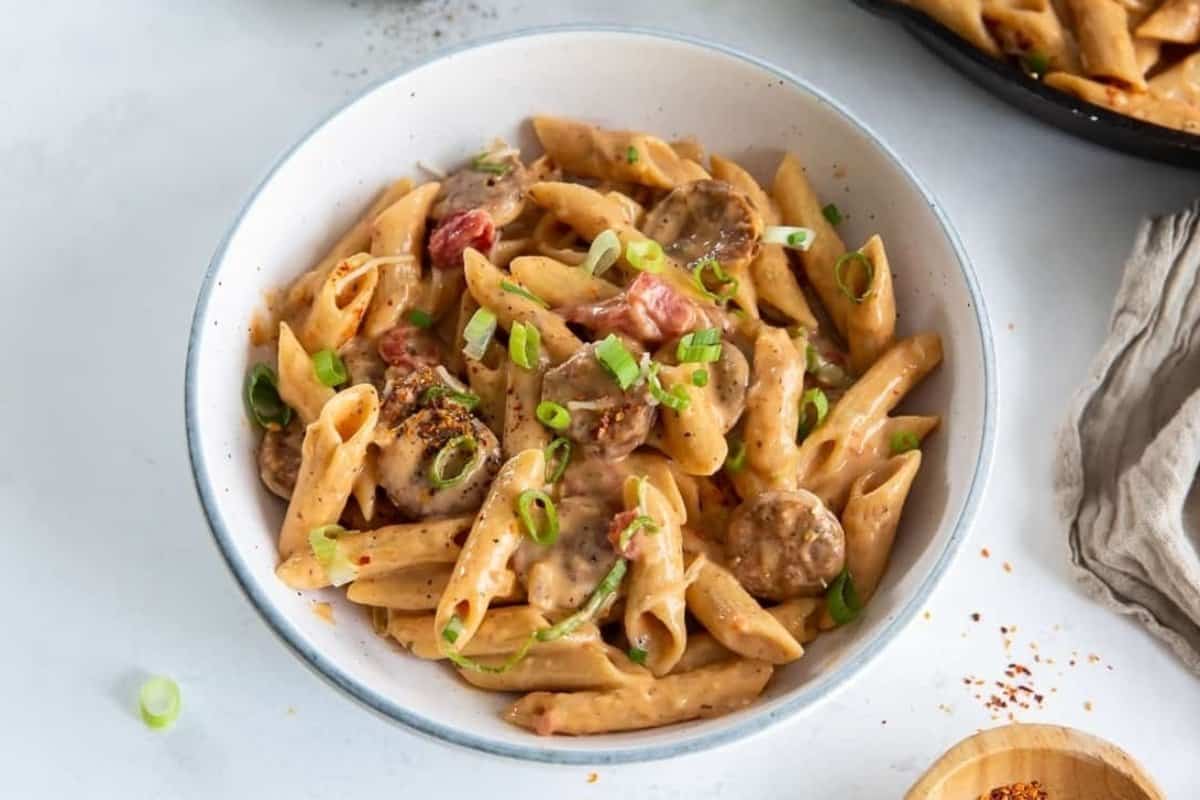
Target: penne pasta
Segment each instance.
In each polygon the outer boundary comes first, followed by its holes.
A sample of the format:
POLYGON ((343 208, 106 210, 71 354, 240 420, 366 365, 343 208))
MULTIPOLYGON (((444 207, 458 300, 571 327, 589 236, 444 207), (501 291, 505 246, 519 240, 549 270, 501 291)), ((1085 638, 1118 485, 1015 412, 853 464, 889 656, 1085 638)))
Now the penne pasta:
POLYGON ((300 340, 308 353, 326 349, 338 350, 355 335, 374 293, 378 280, 378 267, 368 254, 360 253, 338 263, 316 293, 299 333, 300 340))
POLYGON ((846 317, 846 334, 850 349, 851 367, 855 374, 863 374, 887 348, 893 344, 896 319, 896 310, 891 270, 880 236, 876 235, 870 238, 859 251, 871 265, 872 277, 863 300, 852 305, 846 317))
POLYGON ((800 658, 804 651, 796 639, 745 590, 734 576, 721 566, 701 557, 695 580, 687 587, 686 598, 688 609, 714 638, 729 650, 742 656, 775 664, 783 664, 800 658))
POLYGON ((687 399, 687 406, 679 410, 665 409, 659 414, 664 431, 659 445, 684 473, 695 475, 712 475, 722 467, 728 452, 728 445, 724 435, 727 425, 715 395, 716 387, 711 383, 704 387, 696 387, 691 383, 692 365, 683 364, 673 367, 664 367, 659 374, 660 383, 666 391, 681 392, 687 399))
POLYGON ((1136 35, 1140 38, 1180 44, 1200 44, 1200 8, 1194 0, 1164 0, 1136 29, 1136 35))
POLYGON ((278 389, 281 399, 297 413, 303 423, 307 425, 316 420, 323 406, 334 394, 334 390, 320 382, 316 374, 311 356, 302 346, 287 322, 280 322, 279 330, 277 362, 279 381, 278 389))
MULTIPOLYGON (((651 682, 652 676, 646 669, 634 663, 620 650, 597 639, 579 644, 556 642, 539 647, 532 651, 513 668, 501 673, 460 668, 459 673, 463 679, 479 688, 507 692, 601 690, 634 686, 651 682)), ((478 659, 481 664, 495 668, 503 664, 507 656, 491 656, 478 659)))
POLYGON ((982 21, 982 7, 981 0, 898 0, 904 4, 916 8, 935 19, 968 41, 977 48, 991 55, 999 55, 999 49, 982 21))
MULTIPOLYGON (((528 640, 532 632, 548 627, 550 623, 540 611, 526 604, 490 609, 475 634, 459 651, 462 655, 473 658, 509 654, 521 648, 528 640)), ((434 614, 412 614, 392 613, 389 620, 389 634, 416 657, 428 660, 438 660, 446 657, 440 644, 443 640, 437 628, 434 614)), ((562 644, 578 644, 600 641, 599 630, 593 625, 584 625, 556 642, 562 644)), ((544 646, 535 643, 533 652, 544 646)))
POLYGON ((1200 109, 1187 103, 1161 97, 1151 93, 1121 91, 1114 87, 1065 73, 1052 73, 1044 79, 1047 85, 1070 93, 1086 101, 1132 117, 1163 126, 1194 133, 1200 133, 1200 109))
POLYGON ((505 395, 505 406, 503 418, 503 451, 506 458, 511 458, 522 451, 532 449, 543 450, 550 442, 549 430, 539 422, 534 413, 541 397, 542 377, 542 364, 533 369, 526 369, 510 362, 505 371, 507 384, 505 395))
POLYGON ((862 603, 868 602, 875 591, 887 564, 902 511, 921 462, 921 450, 912 450, 892 458, 858 478, 852 487, 841 518, 846 538, 846 568, 853 577, 857 593, 862 603))
MULTIPOLYGON (((819 619, 823 610, 823 602, 817 598, 796 598, 767 609, 766 612, 784 628, 798 644, 803 645, 815 640, 819 633, 819 619)), ((739 657, 734 652, 726 647, 710 633, 690 634, 685 652, 671 674, 686 672, 739 657)))
POLYGON ((669 145, 660 139, 637 132, 604 130, 585 123, 558 117, 537 116, 533 118, 534 131, 550 159, 564 170, 582 176, 617 182, 631 182, 662 189, 669 189, 686 182, 708 178, 707 172, 700 165, 680 155, 669 145))
MULTIPOLYGON (((393 571, 367 577, 359 577, 347 587, 347 599, 355 603, 401 611, 431 611, 436 609, 438 601, 448 582, 453 569, 453 563, 420 563, 393 571)), ((521 599, 523 595, 514 573, 507 571, 500 582, 498 598, 508 601, 521 599)))
POLYGON ((380 213, 372 223, 371 253, 375 256, 394 257, 398 260, 380 266, 379 282, 364 325, 366 336, 373 338, 396 325, 405 311, 416 306, 421 296, 421 260, 423 255, 426 220, 440 187, 439 183, 428 183, 418 187, 380 213))
POLYGON ((663 675, 670 671, 686 647, 685 600, 685 585, 681 530, 668 499, 654 486, 632 477, 625 480, 624 491, 626 509, 641 509, 657 524, 657 532, 652 534, 639 533, 638 555, 632 562, 624 618, 625 633, 632 646, 646 652, 645 665, 656 675, 663 675))
POLYGON ((601 278, 593 277, 576 266, 569 266, 546 256, 523 256, 514 260, 510 265, 511 272, 517 281, 554 308, 598 302, 612 298, 620 293, 620 288, 601 278))
POLYGON ((1109 80, 1132 89, 1146 89, 1146 84, 1135 55, 1132 37, 1128 29, 1126 11, 1116 0, 1066 0, 1075 22, 1075 30, 1079 45, 1081 67, 1090 77, 1109 80))
POLYGON ((799 451, 796 440, 803 383, 805 362, 784 329, 762 326, 755 343, 753 376, 747 393, 744 437, 747 468, 761 480, 755 484, 758 492, 771 488, 789 488, 795 485, 795 468, 799 451))

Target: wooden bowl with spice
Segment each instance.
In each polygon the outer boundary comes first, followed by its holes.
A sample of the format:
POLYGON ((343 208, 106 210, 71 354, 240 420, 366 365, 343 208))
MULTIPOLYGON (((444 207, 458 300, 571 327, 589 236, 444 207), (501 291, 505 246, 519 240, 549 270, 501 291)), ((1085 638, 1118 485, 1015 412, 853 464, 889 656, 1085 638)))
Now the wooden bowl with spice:
POLYGON ((905 800, 1072 800, 1162 800, 1164 794, 1136 760, 1114 745, 1091 735, 1067 727, 1019 723, 983 731, 961 741, 942 755, 905 795, 905 800))

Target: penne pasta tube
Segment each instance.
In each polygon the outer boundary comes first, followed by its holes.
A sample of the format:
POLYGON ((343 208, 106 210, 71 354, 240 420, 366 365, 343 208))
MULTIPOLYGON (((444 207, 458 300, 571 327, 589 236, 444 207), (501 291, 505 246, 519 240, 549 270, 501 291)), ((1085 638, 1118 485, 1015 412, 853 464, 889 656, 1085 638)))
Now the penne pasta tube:
POLYGON ((725 420, 715 398, 716 386, 711 383, 703 388, 692 385, 691 374, 695 365, 685 364, 672 367, 663 367, 659 373, 659 380, 666 391, 682 391, 688 399, 686 407, 676 410, 663 407, 660 412, 663 434, 658 446, 673 459, 683 473, 695 475, 712 475, 721 469, 728 453, 728 444, 724 436, 725 420))
POLYGON ((981 0, 898 0, 904 4, 918 9, 952 30, 979 49, 990 55, 999 56, 1000 51, 982 20, 981 0))
MULTIPOLYGON (((754 284, 757 300, 765 303, 806 329, 817 330, 818 322, 790 265, 784 248, 780 245, 762 243, 757 255, 749 266, 750 276, 754 284)), ((714 154, 712 158, 713 176, 730 184, 746 195, 767 226, 780 225, 780 214, 776 204, 752 176, 735 162, 714 154)))
POLYGON ((518 281, 536 295, 542 298, 553 308, 599 302, 614 297, 622 291, 619 287, 601 278, 591 276, 577 266, 569 266, 546 256, 523 256, 513 260, 509 268, 518 281))
POLYGON ((469 386, 472 392, 480 398, 479 414, 491 430, 501 430, 504 423, 506 407, 506 377, 509 362, 505 361, 495 368, 487 366, 484 362, 465 358, 465 364, 469 386))
POLYGON ((505 370, 507 386, 505 394, 505 407, 503 417, 503 453, 506 458, 511 458, 522 451, 530 449, 544 450, 550 441, 549 430, 536 419, 535 411, 541 397, 543 371, 540 363, 533 369, 526 369, 510 361, 505 370))
POLYGON ((1136 29, 1136 35, 1141 38, 1181 44, 1195 44, 1200 42, 1200 9, 1194 0, 1164 0, 1136 29))
POLYGON ((1186 102, 1165 98, 1149 92, 1124 91, 1107 84, 1064 73, 1055 72, 1047 76, 1044 81, 1046 85, 1072 94, 1087 102, 1104 107, 1121 114, 1162 126, 1200 134, 1200 109, 1186 102))
POLYGON ((729 571, 703 557, 694 580, 688 587, 686 594, 687 607, 713 637, 730 650, 742 656, 782 665, 800 658, 804 652, 803 648, 781 623, 762 608, 729 571))
POLYGON ((378 282, 378 267, 369 254, 359 253, 337 264, 317 292, 298 334, 305 349, 310 353, 326 349, 338 350, 356 333, 373 295, 378 282))
POLYGON ((624 486, 625 508, 638 510, 651 518, 658 528, 656 533, 637 533, 637 556, 632 560, 623 625, 630 645, 646 652, 645 665, 656 675, 667 674, 686 648, 685 583, 681 530, 671 504, 663 494, 651 484, 634 477, 626 478, 624 486))
POLYGON ((540 332, 542 345, 555 364, 564 361, 582 347, 582 343, 568 327, 562 318, 547 308, 517 292, 505 290, 505 284, 517 286, 475 249, 468 249, 465 254, 465 271, 468 288, 471 294, 479 304, 495 313, 499 324, 506 331, 510 330, 512 323, 517 321, 534 324, 540 332))
POLYGON ((872 278, 866 295, 861 302, 853 304, 846 317, 846 335, 850 350, 851 367, 855 374, 863 374, 893 342, 897 316, 891 270, 881 238, 875 234, 858 250, 871 265, 872 278))
POLYGON ((776 488, 793 488, 795 480, 794 470, 798 454, 796 439, 805 368, 805 358, 796 350, 786 330, 763 325, 755 341, 752 376, 747 395, 744 429, 747 471, 753 472, 761 481, 755 488, 760 491, 776 488))
POLYGON ((1074 70, 1078 68, 1076 54, 1051 0, 984 0, 982 11, 983 21, 1003 52, 1021 58, 1033 53, 1045 59, 1049 68, 1056 69, 1074 70))
POLYGON ((308 533, 315 528, 335 524, 340 517, 365 458, 366 449, 372 438, 378 417, 379 401, 374 387, 368 384, 359 384, 338 393, 325 404, 316 420, 307 427, 301 451, 300 469, 280 533, 279 551, 284 560, 300 550, 308 549, 308 533))
MULTIPOLYGON (((390 572, 356 579, 347 587, 347 599, 356 603, 402 611, 431 611, 435 609, 453 570, 453 563, 421 563, 390 572)), ((517 582, 516 575, 510 570, 504 574, 498 595, 506 600, 519 599, 523 594, 517 582)))
MULTIPOLYGON (((483 656, 507 654, 517 651, 527 642, 532 632, 548 627, 550 623, 540 610, 527 605, 515 605, 489 610, 473 637, 460 651, 463 655, 473 658, 483 656)), ((430 660, 443 659, 441 629, 435 627, 435 615, 392 613, 389 622, 389 634, 418 658, 430 660)), ((600 641, 600 634, 595 625, 585 624, 556 642, 578 644, 600 641)), ((530 652, 535 652, 546 645, 536 642, 530 652)))
POLYGON ((317 419, 322 407, 334 394, 334 390, 322 383, 317 377, 312 359, 296 337, 291 328, 286 322, 280 322, 279 331, 277 363, 279 380, 278 391, 281 399, 296 412, 305 426, 317 419))
POLYGON ((363 467, 354 481, 351 492, 362 514, 363 519, 369 521, 373 519, 379 482, 378 471, 378 449, 369 445, 364 458, 363 467))
POLYGON ((419 307, 436 319, 440 319, 457 306, 465 289, 465 278, 461 270, 431 269, 423 283, 422 296, 419 307))
POLYGON ((1149 88, 1152 93, 1167 100, 1182 102, 1194 107, 1200 108, 1200 49, 1181 61, 1165 69, 1149 80, 1149 88))
POLYGON ((405 311, 416 306, 421 298, 421 270, 427 217, 441 185, 432 181, 418 187, 380 213, 372 223, 371 253, 375 256, 397 257, 397 260, 381 265, 378 285, 364 324, 364 334, 373 339, 396 325, 405 311))
POLYGON ((913 450, 896 456, 862 476, 854 483, 841 518, 845 535, 846 567, 853 579, 855 588, 861 602, 866 603, 874 593, 885 570, 905 503, 921 463, 922 455, 920 450, 913 450))
POLYGON ((472 638, 482 622, 490 604, 499 593, 508 562, 524 536, 516 507, 518 496, 526 490, 543 488, 545 477, 545 460, 541 450, 526 450, 511 459, 502 466, 494 481, 456 562, 455 570, 439 604, 436 615, 436 630, 442 633, 455 617, 461 626, 453 645, 459 652, 472 638))
POLYGON ((638 132, 604 130, 592 125, 559 117, 538 116, 533 118, 534 130, 547 155, 566 172, 616 182, 631 182, 662 189, 670 189, 682 183, 707 178, 707 173, 700 165, 680 155, 663 140, 638 132))
POLYGON ((1115 82, 1127 88, 1143 90, 1147 87, 1138 65, 1131 34, 1128 28, 1126 10, 1115 0, 1065 0, 1074 20, 1076 37, 1078 41, 1081 65, 1089 77, 1115 82))
MULTIPOLYGON (((823 598, 806 597, 793 599, 764 610, 788 632, 797 643, 804 645, 816 639, 820 631, 818 624, 824 608, 823 598)), ((707 633, 690 634, 685 652, 670 674, 686 672, 723 661, 737 658, 738 654, 726 647, 711 634, 707 633)))
MULTIPOLYGON (((387 526, 364 532, 346 532, 335 539, 338 555, 355 568, 357 579, 364 579, 420 564, 453 564, 461 550, 459 542, 471 529, 473 518, 470 514, 455 517, 387 526)), ((297 589, 314 589, 329 586, 330 582, 325 570, 306 542, 276 568, 277 576, 287 585, 297 589)))
POLYGON ((542 735, 562 734, 577 735, 636 730, 726 714, 745 707, 762 692, 774 669, 766 662, 738 659, 645 683, 613 690, 566 693, 535 692, 522 697, 504 715, 508 721, 542 735))
MULTIPOLYGON (((599 690, 614 689, 651 682, 652 676, 646 669, 632 662, 625 653, 615 647, 605 644, 597 638, 596 642, 572 643, 554 642, 535 648, 512 668, 502 673, 459 669, 462 678, 476 687, 488 690, 513 692, 599 690)), ((484 656, 478 660, 484 665, 497 666, 504 663, 507 656, 484 656)))

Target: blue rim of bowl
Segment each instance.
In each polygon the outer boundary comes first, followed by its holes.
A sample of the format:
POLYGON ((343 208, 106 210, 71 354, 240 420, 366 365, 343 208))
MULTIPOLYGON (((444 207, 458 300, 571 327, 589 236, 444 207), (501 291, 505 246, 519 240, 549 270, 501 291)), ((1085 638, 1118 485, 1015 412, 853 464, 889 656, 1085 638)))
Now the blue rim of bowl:
POLYGON ((884 141, 845 107, 790 72, 729 46, 688 35, 642 27, 594 25, 565 25, 527 28, 446 48, 374 83, 327 115, 278 158, 242 207, 211 259, 201 288, 189 336, 184 389, 187 441, 195 486, 215 542, 239 586, 273 632, 311 670, 367 708, 414 731, 459 746, 502 757, 565 765, 608 765, 656 760, 697 752, 754 735, 799 711, 815 705, 846 685, 891 643, 923 606, 952 561, 974 517, 989 473, 995 430, 995 377, 993 343, 986 309, 974 270, 956 231, 928 189, 884 141), (265 186, 300 147, 346 109, 384 85, 435 62, 469 50, 522 38, 591 33, 646 37, 706 49, 749 64, 787 82, 826 105, 866 136, 920 191, 952 245, 972 301, 979 330, 984 370, 984 412, 978 455, 967 497, 939 559, 908 602, 858 654, 801 688, 779 705, 728 728, 666 744, 598 750, 569 750, 504 743, 447 726, 402 707, 350 677, 339 666, 312 647, 257 588, 252 574, 236 553, 231 532, 220 513, 199 441, 196 423, 196 366, 203 339, 209 300, 229 244, 265 186))

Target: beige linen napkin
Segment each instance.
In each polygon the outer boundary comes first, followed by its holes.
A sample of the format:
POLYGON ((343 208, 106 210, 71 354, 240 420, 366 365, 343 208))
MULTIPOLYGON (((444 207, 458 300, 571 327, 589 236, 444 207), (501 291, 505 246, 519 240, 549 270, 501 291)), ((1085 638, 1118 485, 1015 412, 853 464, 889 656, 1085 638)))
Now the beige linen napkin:
POLYGON ((1200 459, 1200 205, 1199 201, 1187 210, 1142 223, 1114 306, 1109 335, 1072 404, 1067 425, 1060 436, 1054 479, 1060 508, 1068 527, 1071 556, 1080 580, 1100 602, 1120 612, 1133 615, 1174 650, 1190 669, 1200 674, 1200 492, 1195 485, 1200 459))

